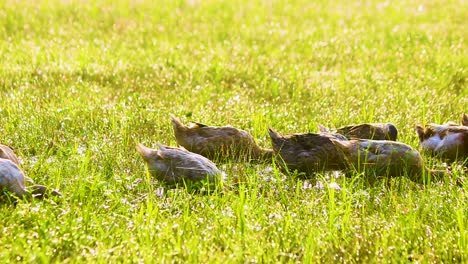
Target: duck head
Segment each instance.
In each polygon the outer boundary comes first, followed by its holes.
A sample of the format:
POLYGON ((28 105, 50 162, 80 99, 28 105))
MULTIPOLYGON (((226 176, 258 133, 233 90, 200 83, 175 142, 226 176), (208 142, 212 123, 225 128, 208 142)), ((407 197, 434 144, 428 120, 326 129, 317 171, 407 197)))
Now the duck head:
POLYGON ((390 123, 388 123, 384 125, 384 129, 388 132, 387 133, 388 140, 396 141, 398 136, 398 131, 396 127, 392 124, 390 123))

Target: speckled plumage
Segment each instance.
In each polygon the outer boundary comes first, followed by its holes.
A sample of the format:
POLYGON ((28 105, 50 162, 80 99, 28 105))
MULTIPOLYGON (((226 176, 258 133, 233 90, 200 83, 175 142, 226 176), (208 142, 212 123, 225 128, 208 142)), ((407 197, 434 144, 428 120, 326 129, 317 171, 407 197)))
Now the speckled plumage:
POLYGON ((349 139, 362 139, 385 140, 390 140, 395 141, 397 140, 398 132, 397 128, 393 124, 387 123, 388 124, 378 123, 372 123, 368 124, 367 123, 363 124, 360 124, 341 127, 336 129, 336 133, 343 135, 349 139))
POLYGON ((139 143, 136 148, 146 163, 149 171, 153 177, 165 183, 172 184, 184 181, 184 180, 195 181, 207 180, 213 182, 220 179, 221 173, 213 162, 198 154, 190 152, 182 148, 167 147, 159 144, 159 150, 150 149, 139 143))
POLYGON ((295 170, 308 174, 312 174, 316 172, 330 170, 340 170, 346 167, 341 152, 337 150, 331 139, 343 140, 331 134, 317 134, 311 133, 299 134, 295 134, 284 136, 270 128, 269 133, 272 141, 273 149, 277 157, 278 163, 285 168, 287 168, 292 171, 295 170))
POLYGON ((252 135, 246 131, 229 126, 219 127, 214 127, 196 123, 193 126, 189 127, 185 125, 177 118, 171 115, 172 122, 177 143, 181 146, 190 151, 204 156, 211 159, 249 160, 250 159, 271 159, 272 155, 272 150, 262 148, 257 145, 252 135))
POLYGON ((424 174, 430 174, 435 178, 439 178, 446 172, 440 171, 431 171, 426 169, 423 163, 423 160, 419 152, 408 145, 400 142, 380 140, 359 140, 339 141, 333 140, 337 147, 341 149, 348 164, 348 170, 355 170, 361 172, 368 176, 382 176, 391 177, 408 176, 413 182, 422 183, 424 174))
POLYGON ((458 126, 450 124, 443 125, 431 124, 424 128, 420 126, 416 126, 416 131, 418 135, 421 146, 424 152, 452 161, 459 160, 466 160, 468 157, 468 126, 458 126))

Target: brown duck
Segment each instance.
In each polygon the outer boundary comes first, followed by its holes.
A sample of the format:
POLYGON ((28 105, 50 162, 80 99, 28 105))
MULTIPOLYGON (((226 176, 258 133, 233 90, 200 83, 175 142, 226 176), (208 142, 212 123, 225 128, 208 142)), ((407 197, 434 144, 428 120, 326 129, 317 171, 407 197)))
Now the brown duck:
POLYGON ((178 148, 170 147, 158 144, 159 150, 150 149, 139 143, 136 148, 146 163, 149 171, 151 175, 160 181, 169 184, 179 183, 185 181, 195 181, 208 180, 208 182, 214 182, 220 179, 221 173, 213 162, 198 154, 190 152, 182 148, 178 148))
POLYGON ((288 169, 292 171, 296 170, 308 174, 312 174, 320 171, 333 170, 340 170, 346 168, 346 164, 342 156, 342 152, 337 149, 331 139, 340 140, 346 140, 345 138, 339 135, 334 135, 326 133, 318 134, 313 133, 299 134, 295 134, 284 136, 280 134, 271 128, 269 128, 269 132, 272 142, 274 152, 277 156, 277 161, 283 169, 288 169))
POLYGON ((429 174, 434 178, 439 179, 446 173, 442 171, 429 170, 424 167, 423 160, 419 152, 408 145, 399 142, 380 140, 356 140, 342 141, 332 139, 333 143, 341 150, 348 165, 348 170, 355 170, 373 176, 383 176, 390 177, 407 176, 413 181, 419 183, 424 183, 423 176, 429 174))
MULTIPOLYGON (((389 123, 384 124, 382 123, 368 123, 362 124, 352 125, 341 127, 336 129, 336 133, 343 135, 349 139, 362 139, 385 140, 390 140, 395 141, 397 140, 398 132, 397 128, 393 124, 389 123)), ((319 126, 321 131, 324 132, 331 131, 326 128, 322 126, 319 126)))
POLYGON ((466 160, 468 157, 468 126, 458 126, 450 124, 441 125, 431 124, 424 128, 421 126, 416 126, 416 131, 423 150, 428 153, 451 161, 460 160, 466 160))
POLYGON ((219 127, 213 127, 197 123, 190 127, 183 124, 179 119, 172 115, 171 116, 172 122, 177 143, 190 151, 204 156, 211 159, 229 159, 238 160, 259 159, 271 159, 273 153, 272 150, 262 148, 257 145, 252 135, 246 131, 229 126, 219 127))
POLYGON ((32 198, 30 197, 41 199, 46 198, 50 195, 61 196, 61 194, 54 190, 49 190, 46 186, 40 185, 34 185, 30 187, 32 191, 28 191, 25 184, 26 178, 23 172, 19 168, 12 160, 8 159, 0 158, 0 189, 4 189, 14 194, 19 198, 32 198))
POLYGON ((468 115, 464 113, 462 116, 462 125, 464 126, 468 126, 468 115))

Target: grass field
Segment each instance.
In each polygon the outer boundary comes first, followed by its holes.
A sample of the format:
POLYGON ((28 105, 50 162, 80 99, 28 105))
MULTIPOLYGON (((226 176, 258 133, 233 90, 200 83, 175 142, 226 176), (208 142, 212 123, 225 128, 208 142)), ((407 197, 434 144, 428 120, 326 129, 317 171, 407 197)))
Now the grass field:
MULTIPOLYGON (((428 262, 468 262, 468 224, 467 187, 455 187, 450 179, 427 186, 416 185, 404 178, 394 180, 389 188, 382 182, 370 187, 360 176, 353 179, 320 175, 316 183, 281 174, 272 164, 258 165, 243 163, 219 164, 227 175, 224 191, 210 195, 192 194, 182 189, 165 189, 148 175, 144 163, 134 149, 137 142, 155 147, 157 143, 176 145, 169 117, 170 112, 180 117, 183 122, 196 121, 212 125, 230 124, 250 131, 263 147, 272 147, 266 130, 270 126, 282 133, 316 131, 319 123, 331 127, 363 122, 392 122, 400 129, 399 140, 419 148, 414 125, 458 121, 461 113, 468 111, 468 46, 467 1, 267 1, 215 1, 209 0, 163 1, 3 1, 0 5, 0 143, 11 145, 22 159, 25 172, 38 183, 52 186, 63 192, 64 200, 0 205, 0 262, 64 263, 169 262, 207 263, 282 262, 330 263, 345 262, 428 262), (329 187, 329 183, 337 183, 341 189, 329 187), (240 178, 238 187, 232 183, 240 178)), ((425 157, 429 168, 441 167, 443 162, 425 157)), ((454 169, 453 178, 462 176, 461 170, 454 169)))

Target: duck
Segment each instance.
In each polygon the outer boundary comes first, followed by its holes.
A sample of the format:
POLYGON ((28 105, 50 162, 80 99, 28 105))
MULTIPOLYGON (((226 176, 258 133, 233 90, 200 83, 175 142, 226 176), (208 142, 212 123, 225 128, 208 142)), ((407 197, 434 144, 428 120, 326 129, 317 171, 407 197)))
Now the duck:
POLYGON ((468 115, 464 113, 463 115, 462 113, 462 120, 461 122, 463 126, 468 126, 468 115))
POLYGON ((16 163, 9 159, 0 158, 0 189, 4 189, 12 193, 17 197, 21 199, 24 198, 28 199, 32 198, 41 199, 48 198, 50 195, 62 197, 61 193, 55 190, 51 190, 47 187, 43 185, 34 185, 30 187, 32 191, 28 191, 25 183, 27 178, 24 174, 24 172, 20 169, 16 163))
POLYGON ((17 165, 19 166, 20 164, 20 162, 18 158, 14 152, 12 148, 6 145, 0 144, 0 158, 7 159, 11 160, 13 162, 17 165))
POLYGON ((141 144, 137 144, 136 149, 146 163, 150 174, 160 182, 168 184, 175 184, 187 181, 194 182, 208 180, 208 182, 216 182, 220 180, 221 172, 214 163, 205 157, 182 148, 165 146, 157 143, 159 150, 149 148, 141 144))
MULTIPOLYGON (((344 136, 349 139, 362 139, 385 140, 397 141, 398 131, 396 126, 390 123, 365 123, 363 124, 350 125, 346 126, 337 128, 336 127, 335 132, 344 136)), ((330 132, 329 129, 319 124, 319 128, 321 132, 330 132)))
POLYGON ((355 139, 346 141, 330 139, 343 154, 348 166, 347 171, 358 171, 370 177, 374 176, 378 177, 380 176, 391 177, 408 176, 413 182, 424 183, 424 175, 430 174, 433 179, 440 179, 449 173, 444 171, 430 170, 425 167, 421 154, 417 150, 406 144, 400 142, 384 140, 355 139))
POLYGON ((269 133, 272 143, 274 152, 277 157, 277 161, 282 169, 288 171, 292 171, 296 170, 307 175, 312 175, 320 171, 339 170, 346 168, 346 164, 341 152, 337 150, 335 144, 333 144, 332 139, 339 141, 344 140, 348 140, 344 137, 339 135, 334 135, 330 133, 323 133, 319 134, 313 133, 294 134, 283 136, 272 128, 269 128, 269 133))
POLYGON ((437 156, 450 161, 451 162, 459 160, 466 160, 468 156, 468 126, 459 126, 451 124, 437 125, 439 124, 430 124, 425 127, 418 125, 416 127, 416 131, 423 151, 432 155, 437 156))
POLYGON ((175 116, 171 114, 171 118, 177 143, 189 151, 202 155, 210 159, 247 160, 251 159, 256 160, 267 160, 272 158, 273 154, 273 150, 263 148, 258 146, 253 136, 246 131, 229 126, 217 127, 209 126, 199 123, 194 123, 189 127, 185 125, 175 116))

